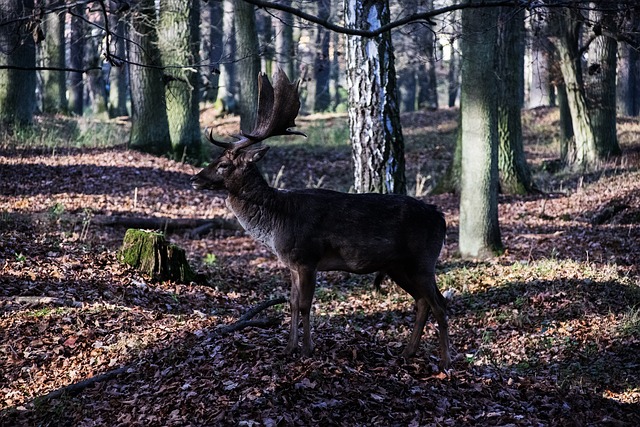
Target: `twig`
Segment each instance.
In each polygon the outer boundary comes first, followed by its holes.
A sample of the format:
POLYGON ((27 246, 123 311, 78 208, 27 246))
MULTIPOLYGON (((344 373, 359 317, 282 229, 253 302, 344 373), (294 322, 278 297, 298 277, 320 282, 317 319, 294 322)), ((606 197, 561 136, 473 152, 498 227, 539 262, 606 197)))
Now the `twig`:
MULTIPOLYGON (((253 317, 262 311, 272 306, 286 302, 285 297, 279 297, 271 300, 265 301, 251 308, 240 317, 239 320, 233 323, 216 329, 207 337, 216 336, 220 337, 247 327, 267 327, 278 323, 278 319, 266 318, 252 320, 253 317)), ((130 364, 67 386, 58 389, 36 399, 40 403, 59 398, 63 396, 75 396, 79 394, 87 388, 97 383, 108 381, 123 373, 132 373, 136 371, 135 364, 130 364)))
POLYGON ((8 301, 13 303, 35 305, 54 305, 59 306, 78 307, 82 307, 83 303, 79 301, 72 300, 54 297, 38 296, 14 296, 8 298, 8 301))

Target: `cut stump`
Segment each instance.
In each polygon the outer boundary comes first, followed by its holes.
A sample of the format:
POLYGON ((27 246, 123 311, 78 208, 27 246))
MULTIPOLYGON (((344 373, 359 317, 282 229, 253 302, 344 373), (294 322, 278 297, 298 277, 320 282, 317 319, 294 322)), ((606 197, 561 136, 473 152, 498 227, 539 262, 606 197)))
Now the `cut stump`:
POLYGON ((159 280, 173 280, 184 284, 196 279, 196 275, 188 263, 184 249, 167 241, 162 233, 136 229, 128 229, 125 234, 123 243, 118 253, 118 258, 121 262, 133 267, 152 278, 159 280))

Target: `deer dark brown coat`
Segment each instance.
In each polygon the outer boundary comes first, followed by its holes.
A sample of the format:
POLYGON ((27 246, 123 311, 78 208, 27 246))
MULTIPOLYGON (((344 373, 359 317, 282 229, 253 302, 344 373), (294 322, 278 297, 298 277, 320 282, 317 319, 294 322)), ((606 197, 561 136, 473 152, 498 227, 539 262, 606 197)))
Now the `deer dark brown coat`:
POLYGON ((225 189, 228 193, 227 204, 250 235, 270 248, 290 270, 292 279, 290 300, 291 310, 291 330, 286 352, 292 354, 298 347, 298 327, 301 314, 303 327, 302 354, 308 357, 313 350, 310 328, 310 314, 318 271, 338 270, 361 274, 376 272, 389 276, 415 299, 417 310, 415 326, 403 355, 412 357, 416 352, 430 310, 438 321, 442 368, 448 368, 450 361, 446 301, 436 286, 435 266, 444 242, 446 227, 443 215, 436 208, 408 196, 372 194, 349 194, 319 189, 295 190, 291 191, 275 189, 268 185, 255 164, 267 153, 268 147, 257 145, 263 140, 273 135, 301 134, 290 130, 300 107, 296 84, 291 83, 280 69, 274 77, 275 90, 263 74, 259 79, 258 122, 254 130, 234 143, 217 142, 209 135, 210 141, 226 149, 221 155, 191 179, 195 189, 225 189))

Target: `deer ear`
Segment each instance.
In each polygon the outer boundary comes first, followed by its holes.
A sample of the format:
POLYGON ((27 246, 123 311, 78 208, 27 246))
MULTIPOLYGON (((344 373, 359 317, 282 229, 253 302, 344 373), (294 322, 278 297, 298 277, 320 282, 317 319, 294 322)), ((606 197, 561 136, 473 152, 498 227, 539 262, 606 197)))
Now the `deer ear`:
POLYGON ((246 150, 244 151, 243 156, 244 160, 249 163, 253 163, 258 161, 262 159, 270 147, 268 146, 264 146, 258 148, 246 150))

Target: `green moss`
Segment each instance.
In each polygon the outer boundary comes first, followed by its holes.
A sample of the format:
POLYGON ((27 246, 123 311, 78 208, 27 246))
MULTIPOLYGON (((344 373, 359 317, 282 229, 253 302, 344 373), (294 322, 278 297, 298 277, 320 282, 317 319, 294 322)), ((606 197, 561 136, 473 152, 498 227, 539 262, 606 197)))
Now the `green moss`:
POLYGON ((125 235, 122 246, 118 253, 118 259, 123 263, 135 268, 150 277, 160 280, 173 280, 181 282, 189 282, 195 279, 196 275, 187 261, 185 250, 176 245, 168 243, 163 234, 144 230, 128 229, 125 235))

